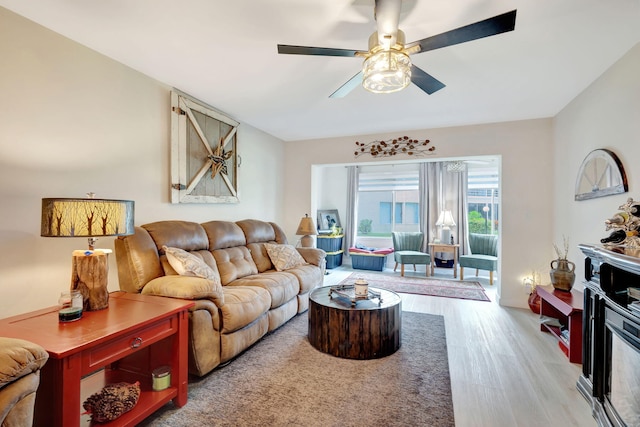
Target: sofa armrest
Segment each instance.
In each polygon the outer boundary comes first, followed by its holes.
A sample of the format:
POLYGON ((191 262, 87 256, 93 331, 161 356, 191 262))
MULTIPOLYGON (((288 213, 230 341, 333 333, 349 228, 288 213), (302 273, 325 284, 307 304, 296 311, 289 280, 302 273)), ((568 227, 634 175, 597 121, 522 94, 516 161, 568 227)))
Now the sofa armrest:
POLYGON ((49 356, 45 349, 34 343, 24 340, 4 337, 0 337, 0 388, 20 378, 32 373, 38 372, 46 362, 49 356))
POLYGON ((315 248, 296 248, 297 250, 302 256, 307 263, 315 265, 321 268, 324 264, 324 261, 326 257, 326 253, 324 250, 315 248))
POLYGON ((224 305, 224 296, 221 284, 215 281, 203 278, 190 276, 171 275, 160 277, 152 280, 145 285, 141 292, 142 294, 194 300, 205 299, 211 300, 216 306, 220 307, 224 305))

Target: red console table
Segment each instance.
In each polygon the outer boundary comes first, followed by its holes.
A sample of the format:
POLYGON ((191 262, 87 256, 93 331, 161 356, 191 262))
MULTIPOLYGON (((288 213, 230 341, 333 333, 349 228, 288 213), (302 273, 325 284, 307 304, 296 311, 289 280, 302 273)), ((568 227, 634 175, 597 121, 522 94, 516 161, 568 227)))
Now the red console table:
POLYGON ((36 395, 36 401, 34 425, 51 426, 71 426, 88 425, 88 415, 81 416, 81 404, 88 397, 109 383, 140 381, 141 395, 135 407, 111 423, 103 425, 134 426, 171 399, 178 408, 187 403, 188 375, 188 309, 194 305, 193 301, 118 292, 110 294, 109 307, 102 310, 84 312, 81 319, 67 323, 58 323, 57 306, 0 320, 0 328, 3 336, 25 339, 38 344, 46 349, 50 357, 41 372, 41 383, 36 395), (171 384, 166 390, 152 391, 152 370, 163 365, 171 366, 171 384))
POLYGON ((562 335, 562 331, 560 327, 554 326, 541 322, 540 327, 541 331, 549 332, 555 336, 558 340, 559 346, 572 363, 582 364, 582 324, 583 302, 583 294, 575 290, 570 292, 553 289, 553 286, 537 286, 537 293, 540 297, 540 317, 546 316, 557 319, 569 332, 567 339, 562 335))

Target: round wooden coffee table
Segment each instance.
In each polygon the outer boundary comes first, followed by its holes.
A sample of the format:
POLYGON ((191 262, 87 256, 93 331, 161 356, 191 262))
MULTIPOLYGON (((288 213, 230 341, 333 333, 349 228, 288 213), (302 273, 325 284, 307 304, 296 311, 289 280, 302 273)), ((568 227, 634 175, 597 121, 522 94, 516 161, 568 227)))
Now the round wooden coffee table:
POLYGON ((354 359, 371 359, 384 357, 392 354, 401 347, 401 298, 394 292, 379 288, 369 288, 379 293, 381 302, 378 298, 359 300, 354 304, 349 299, 330 294, 330 286, 314 289, 310 295, 308 336, 311 344, 317 349, 325 353, 340 357, 354 359))

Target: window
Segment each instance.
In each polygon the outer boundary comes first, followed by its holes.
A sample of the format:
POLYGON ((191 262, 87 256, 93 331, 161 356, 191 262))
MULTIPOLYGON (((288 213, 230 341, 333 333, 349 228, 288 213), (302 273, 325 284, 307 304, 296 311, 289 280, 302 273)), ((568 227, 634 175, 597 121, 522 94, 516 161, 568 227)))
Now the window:
POLYGON ((406 216, 405 220, 407 224, 419 224, 419 204, 412 202, 407 202, 404 204, 404 208, 406 216))
POLYGON ((468 191, 467 193, 469 233, 494 234, 498 233, 498 217, 499 197, 498 188, 499 180, 497 167, 471 167, 471 164, 468 170, 468 191))
POLYGON ((380 224, 389 225, 392 223, 392 203, 388 202, 380 202, 379 205, 379 213, 380 221, 379 219, 380 224))
POLYGON ((390 237, 392 231, 419 231, 419 218, 418 165, 412 165, 394 166, 386 165, 384 166, 370 166, 362 167, 359 178, 357 224, 358 224, 358 236, 381 237, 390 237))

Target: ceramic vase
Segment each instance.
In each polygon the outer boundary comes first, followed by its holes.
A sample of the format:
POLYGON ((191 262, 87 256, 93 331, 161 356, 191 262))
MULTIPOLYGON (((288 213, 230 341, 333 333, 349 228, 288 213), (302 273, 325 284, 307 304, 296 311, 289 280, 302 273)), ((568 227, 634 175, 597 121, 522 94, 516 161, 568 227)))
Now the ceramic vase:
POLYGON ((571 291, 575 280, 575 264, 567 259, 561 258, 551 261, 550 266, 551 267, 550 274, 551 282, 554 288, 563 291, 571 291))
POLYGON ((537 288, 534 288, 528 299, 528 304, 533 313, 538 314, 540 314, 540 297, 537 293, 537 288))

